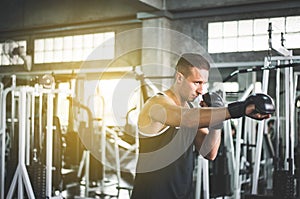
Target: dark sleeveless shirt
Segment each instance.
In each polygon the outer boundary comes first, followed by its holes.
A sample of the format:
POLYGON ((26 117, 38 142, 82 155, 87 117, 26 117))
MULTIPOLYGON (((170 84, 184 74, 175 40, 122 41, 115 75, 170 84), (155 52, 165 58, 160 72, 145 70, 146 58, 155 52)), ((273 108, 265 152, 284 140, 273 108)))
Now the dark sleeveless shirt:
POLYGON ((186 129, 172 127, 168 127, 168 129, 164 132, 155 136, 147 137, 141 135, 139 139, 140 142, 139 157, 137 165, 137 169, 131 199, 188 199, 193 198, 193 174, 194 164, 193 141, 196 133, 195 129, 186 129), (146 158, 141 156, 146 153, 146 158))

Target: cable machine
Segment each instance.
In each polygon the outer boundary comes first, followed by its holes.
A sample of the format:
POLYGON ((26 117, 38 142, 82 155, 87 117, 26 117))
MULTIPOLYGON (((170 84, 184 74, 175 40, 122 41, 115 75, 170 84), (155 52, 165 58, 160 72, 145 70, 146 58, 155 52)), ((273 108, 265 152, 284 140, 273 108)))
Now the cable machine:
MULTIPOLYGON (((241 73, 245 73, 261 71, 263 72, 262 81, 262 92, 267 93, 268 91, 270 78, 269 77, 269 71, 272 70, 276 71, 276 117, 276 134, 275 155, 273 161, 274 172, 272 181, 273 185, 273 195, 279 196, 281 198, 294 198, 295 194, 294 185, 295 177, 294 173, 295 167, 294 159, 295 129, 295 118, 294 107, 298 74, 293 72, 295 68, 300 66, 300 56, 292 56, 292 51, 287 50, 284 46, 284 41, 283 34, 281 34, 281 46, 274 46, 272 43, 272 24, 269 22, 269 41, 268 39, 269 47, 268 55, 264 60, 264 66, 257 66, 247 69, 236 70, 223 80, 224 83, 234 76, 241 73), (279 143, 280 132, 285 132, 284 136, 285 140, 285 155, 284 160, 280 160, 279 143), (281 97, 281 85, 284 85, 284 98, 281 97), (282 56, 273 57, 271 52, 274 51, 282 56), (280 165, 280 162, 284 162, 283 166, 280 165), (282 122, 283 115, 285 120, 282 122), (283 76, 284 80, 280 81, 283 76)), ((264 132, 266 132, 266 121, 262 121, 258 123, 256 146, 252 180, 252 186, 251 193, 254 197, 258 192, 258 185, 260 172, 262 147, 264 132)), ((239 119, 239 125, 237 130, 236 157, 236 168, 240 168, 240 149, 241 145, 240 140, 242 125, 241 127, 242 120, 239 119)), ((235 174, 235 192, 234 197, 238 199, 241 193, 241 180, 239 170, 241 169, 236 169, 235 174)), ((245 126, 247 126, 247 120, 246 121, 245 126)))

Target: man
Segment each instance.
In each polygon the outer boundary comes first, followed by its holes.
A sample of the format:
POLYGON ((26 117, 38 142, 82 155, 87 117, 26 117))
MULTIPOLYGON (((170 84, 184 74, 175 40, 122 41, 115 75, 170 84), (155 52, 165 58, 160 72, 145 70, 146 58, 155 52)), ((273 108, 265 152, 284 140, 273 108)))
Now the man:
POLYGON ((237 102, 230 104, 228 108, 223 106, 222 98, 216 94, 203 94, 203 88, 208 80, 210 65, 206 59, 199 54, 188 53, 181 56, 176 66, 176 71, 174 84, 167 90, 154 96, 147 101, 140 113, 138 123, 140 134, 140 139, 139 158, 136 170, 136 175, 132 195, 132 199, 170 199, 180 198, 185 199, 193 198, 193 190, 192 181, 194 165, 194 149, 206 158, 212 160, 216 157, 220 143, 222 122, 227 119, 240 117, 246 115, 256 119, 263 119, 268 118, 274 109, 268 111, 262 110, 264 107, 258 107, 254 102, 256 98, 262 103, 273 103, 268 99, 263 100, 261 96, 254 96, 244 102, 237 102), (199 95, 203 95, 206 103, 201 103, 208 107, 195 108, 191 107, 190 102, 194 101, 199 95))

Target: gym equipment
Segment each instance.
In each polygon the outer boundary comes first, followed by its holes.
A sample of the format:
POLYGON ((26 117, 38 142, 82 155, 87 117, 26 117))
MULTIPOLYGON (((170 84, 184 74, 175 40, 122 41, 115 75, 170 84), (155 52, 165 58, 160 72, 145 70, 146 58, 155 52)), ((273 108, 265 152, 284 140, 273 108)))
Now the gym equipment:
POLYGON ((224 144, 224 134, 221 135, 223 135, 222 142, 220 146, 218 154, 216 158, 211 164, 212 164, 212 168, 210 174, 210 196, 214 198, 223 196, 230 196, 233 194, 233 190, 231 184, 231 174, 229 170, 229 164, 227 156, 227 148, 224 144))
MULTIPOLYGON (((268 89, 269 77, 269 70, 276 70, 276 108, 275 106, 276 114, 276 142, 275 147, 274 170, 275 168, 273 183, 273 187, 274 195, 278 193, 275 190, 277 185, 276 181, 283 182, 282 186, 286 187, 281 196, 284 197, 294 197, 291 194, 292 190, 288 188, 295 186, 293 184, 295 180, 291 180, 290 175, 294 176, 294 139, 295 135, 294 124, 294 110, 292 109, 286 108, 284 112, 285 118, 285 122, 281 126, 280 106, 281 96, 280 89, 281 83, 280 85, 281 72, 284 73, 284 87, 285 93, 284 104, 288 104, 288 107, 294 107, 295 93, 296 93, 293 74, 294 74, 293 68, 300 66, 299 61, 299 57, 292 55, 292 52, 284 48, 283 42, 281 46, 272 45, 272 27, 270 22, 269 27, 269 46, 268 55, 264 60, 264 66, 258 66, 248 69, 236 70, 223 80, 224 83, 235 75, 241 73, 245 73, 259 71, 263 71, 262 86, 262 92, 266 93, 268 89), (286 146, 285 151, 284 169, 283 171, 280 165, 279 154, 279 132, 284 130, 286 139, 285 146, 286 146), (275 51, 282 56, 272 57, 271 51, 275 51)), ((252 181, 252 188, 251 192, 254 198, 257 193, 261 162, 261 157, 263 134, 264 129, 266 129, 265 121, 258 122, 256 147, 252 181)), ((239 158, 240 156, 240 139, 242 126, 241 123, 241 119, 239 119, 239 125, 237 133, 236 162, 236 168, 239 168, 240 164, 239 158)), ((240 184, 239 169, 237 169, 235 175, 235 198, 240 198, 240 184)), ((283 34, 281 34, 282 38, 280 39, 283 41, 283 34)))
MULTIPOLYGON (((20 95, 19 114, 19 150, 18 165, 13 178, 9 191, 7 195, 7 198, 12 198, 17 181, 18 181, 18 198, 23 198, 24 195, 23 190, 23 183, 24 183, 27 193, 30 198, 35 198, 34 194, 33 189, 31 185, 28 173, 25 166, 25 151, 26 127, 26 114, 26 94, 29 90, 29 88, 23 87, 22 87, 18 90, 20 95)), ((5 98, 7 93, 12 90, 10 87, 9 89, 4 91, 4 100, 5 98)), ((4 119, 7 117, 4 115, 3 119, 4 117, 4 119)), ((4 121, 3 125, 6 121, 4 120, 4 121)))
MULTIPOLYGON (((25 193, 23 189, 26 188, 26 193, 29 198, 41 197, 54 198, 53 194, 53 183, 56 184, 52 179, 53 168, 60 170, 59 165, 54 165, 57 161, 57 154, 53 155, 53 132, 55 129, 54 125, 59 126, 59 122, 54 122, 56 118, 53 118, 53 99, 55 94, 62 92, 70 95, 73 93, 69 90, 62 90, 54 89, 53 87, 45 89, 38 85, 34 87, 26 86, 16 86, 14 83, 11 87, 4 89, 2 97, 2 105, 1 109, 2 113, 1 128, 2 136, 1 138, 3 144, 5 142, 5 133, 7 124, 6 109, 6 98, 8 93, 11 93, 14 100, 18 100, 16 106, 18 109, 18 115, 17 119, 18 125, 16 132, 18 131, 18 138, 19 146, 17 167, 15 171, 13 179, 11 183, 6 198, 13 198, 16 186, 18 187, 18 198, 23 198, 25 193), (46 107, 47 107, 45 120, 46 122, 46 165, 40 165, 35 162, 37 159, 35 150, 35 157, 30 157, 30 150, 34 142, 30 140, 30 133, 34 132, 35 123, 34 114, 30 112, 34 110, 34 99, 37 96, 42 96, 46 97, 46 107), (36 180, 32 183, 37 183, 34 189, 31 182, 34 178, 36 180)), ((4 198, 5 190, 4 191, 5 181, 5 145, 2 144, 1 149, 2 158, 1 165, 1 186, 0 188, 1 198, 4 198)), ((43 102, 41 97, 39 102, 43 102)), ((54 185, 57 189, 58 185, 54 185)), ((39 117, 42 118, 42 113, 39 117)))

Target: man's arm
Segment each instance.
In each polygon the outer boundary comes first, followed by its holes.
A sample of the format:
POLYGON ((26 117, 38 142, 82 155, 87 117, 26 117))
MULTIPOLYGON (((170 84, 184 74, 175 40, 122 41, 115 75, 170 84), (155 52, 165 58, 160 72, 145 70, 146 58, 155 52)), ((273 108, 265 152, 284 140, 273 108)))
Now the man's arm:
POLYGON ((274 111, 274 106, 272 101, 264 96, 260 95, 256 96, 251 96, 243 102, 237 102, 229 104, 229 107, 216 107, 190 108, 181 107, 176 105, 170 101, 171 100, 164 96, 156 96, 148 100, 144 107, 141 111, 139 116, 138 125, 140 130, 145 133, 156 133, 164 126, 173 126, 177 127, 182 126, 192 128, 200 128, 209 127, 220 124, 222 122, 233 117, 233 118, 237 118, 243 116, 247 116, 252 118, 261 120, 264 119, 269 118, 274 111))
POLYGON ((216 158, 221 141, 221 130, 219 129, 215 129, 201 128, 202 129, 198 129, 198 131, 195 137, 194 144, 196 148, 196 149, 199 153, 201 155, 207 159, 209 160, 213 160, 216 158))
POLYGON ((218 108, 187 108, 178 106, 173 103, 164 96, 157 96, 147 101, 140 113, 138 123, 140 130, 145 133, 153 133, 154 128, 157 133, 159 130, 157 123, 162 124, 166 126, 173 126, 177 127, 182 126, 192 128, 201 128, 208 127, 212 125, 218 124, 231 117, 226 107, 218 108))

